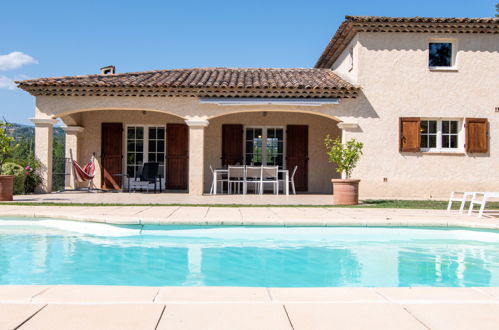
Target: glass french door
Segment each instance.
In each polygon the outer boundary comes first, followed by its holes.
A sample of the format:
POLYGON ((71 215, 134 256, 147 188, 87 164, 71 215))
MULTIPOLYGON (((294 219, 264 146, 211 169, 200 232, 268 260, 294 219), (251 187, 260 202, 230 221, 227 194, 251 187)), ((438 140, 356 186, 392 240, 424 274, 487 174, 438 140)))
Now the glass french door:
POLYGON ((159 171, 164 183, 165 167, 165 127, 161 126, 127 126, 126 149, 126 169, 127 173, 130 178, 135 178, 139 176, 140 170, 145 162, 155 162, 159 163, 159 171))
POLYGON ((284 158, 284 145, 285 141, 284 136, 284 128, 280 127, 245 127, 245 164, 257 166, 264 165, 277 166, 281 169, 285 168, 284 158))

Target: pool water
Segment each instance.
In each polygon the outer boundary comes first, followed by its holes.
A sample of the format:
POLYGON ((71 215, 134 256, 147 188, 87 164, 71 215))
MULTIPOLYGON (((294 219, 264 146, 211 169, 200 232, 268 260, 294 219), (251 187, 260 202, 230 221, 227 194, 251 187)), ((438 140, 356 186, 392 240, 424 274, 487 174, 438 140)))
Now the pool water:
POLYGON ((117 226, 46 219, 30 221, 12 218, 0 220, 0 284, 84 284, 152 286, 253 286, 276 287, 366 287, 389 286, 499 286, 499 232, 462 229, 359 227, 263 227, 223 226, 216 227, 198 226, 117 226))

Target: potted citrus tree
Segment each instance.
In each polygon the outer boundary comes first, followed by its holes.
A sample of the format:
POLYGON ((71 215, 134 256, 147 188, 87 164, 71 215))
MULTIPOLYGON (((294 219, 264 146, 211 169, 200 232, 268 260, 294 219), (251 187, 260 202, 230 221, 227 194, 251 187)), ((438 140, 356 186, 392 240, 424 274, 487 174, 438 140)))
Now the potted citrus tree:
POLYGON ((358 190, 360 180, 356 179, 351 179, 351 174, 362 154, 363 143, 356 140, 352 139, 343 144, 340 138, 333 139, 328 135, 324 141, 327 151, 329 162, 336 164, 336 171, 339 173, 344 174, 342 179, 332 179, 334 204, 343 205, 354 205, 358 204, 358 190))
POLYGON ((12 144, 13 138, 7 134, 7 130, 8 124, 4 122, 0 122, 0 201, 9 201, 13 200, 13 187, 14 175, 3 175, 2 171, 3 165, 7 159, 12 150, 12 144))

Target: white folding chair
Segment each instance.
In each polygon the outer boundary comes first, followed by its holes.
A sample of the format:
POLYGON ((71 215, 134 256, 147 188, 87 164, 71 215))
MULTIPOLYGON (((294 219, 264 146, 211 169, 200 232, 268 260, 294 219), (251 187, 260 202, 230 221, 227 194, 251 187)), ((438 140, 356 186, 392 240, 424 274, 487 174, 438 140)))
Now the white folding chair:
POLYGON ((262 169, 262 177, 260 189, 260 192, 262 195, 265 187, 264 185, 269 183, 273 184, 273 188, 274 194, 278 194, 279 192, 278 168, 278 167, 279 166, 263 166, 262 169))
POLYGON ((245 184, 246 194, 247 192, 248 187, 249 183, 254 185, 254 190, 255 194, 260 192, 261 188, 262 172, 262 167, 260 166, 247 166, 246 169, 245 184))
POLYGON ((228 175, 227 179, 228 185, 228 194, 232 194, 232 187, 235 183, 236 190, 236 193, 239 193, 241 184, 242 186, 243 195, 245 192, 245 180, 246 170, 244 166, 228 166, 228 175))

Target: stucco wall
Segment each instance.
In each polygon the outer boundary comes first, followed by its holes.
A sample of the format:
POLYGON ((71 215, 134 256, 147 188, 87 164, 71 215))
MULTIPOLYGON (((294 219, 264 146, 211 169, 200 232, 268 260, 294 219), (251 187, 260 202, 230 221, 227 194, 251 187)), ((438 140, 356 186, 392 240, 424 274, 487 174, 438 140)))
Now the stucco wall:
POLYGON ((366 197, 447 197, 452 190, 499 191, 499 142, 498 138, 499 116, 493 109, 499 105, 499 35, 458 34, 447 35, 406 33, 359 33, 359 83, 363 89, 358 101, 365 105, 372 115, 356 117, 361 129, 355 132, 345 132, 345 138, 355 138, 365 143, 364 154, 353 176, 361 179, 361 196, 366 197), (452 118, 477 117, 488 118, 490 125, 490 152, 486 155, 403 153, 398 152, 399 138, 399 117, 447 117, 452 118), (428 43, 431 38, 446 38, 457 39, 457 71, 429 71, 428 66, 428 43))
POLYGON ((337 121, 319 116, 300 113, 294 113, 266 112, 265 117, 263 112, 250 112, 222 116, 210 120, 210 124, 205 130, 205 191, 209 191, 212 176, 209 167, 210 163, 215 168, 221 166, 222 139, 222 124, 242 124, 248 126, 276 126, 297 125, 309 125, 308 147, 309 151, 308 176, 308 180, 309 192, 316 193, 331 193, 331 187, 330 179, 338 177, 332 165, 328 162, 323 143, 325 136, 329 133, 333 138, 341 135, 341 131, 337 128, 337 121))
POLYGON ((333 65, 332 68, 335 73, 339 75, 344 79, 354 84, 358 84, 358 74, 359 62, 358 64, 360 47, 357 34, 350 42, 340 55, 333 65))

